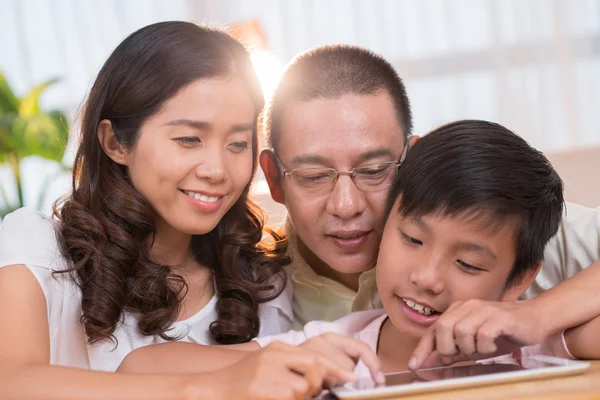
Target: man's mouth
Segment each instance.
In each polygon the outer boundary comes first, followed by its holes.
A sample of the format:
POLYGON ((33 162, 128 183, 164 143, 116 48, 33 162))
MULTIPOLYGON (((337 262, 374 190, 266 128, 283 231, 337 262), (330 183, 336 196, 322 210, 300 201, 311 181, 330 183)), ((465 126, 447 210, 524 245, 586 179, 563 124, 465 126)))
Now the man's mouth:
POLYGON ((428 306, 423 305, 415 302, 409 299, 401 298, 401 299, 408 307, 417 312, 424 315, 428 316, 436 314, 439 314, 440 312, 428 306))

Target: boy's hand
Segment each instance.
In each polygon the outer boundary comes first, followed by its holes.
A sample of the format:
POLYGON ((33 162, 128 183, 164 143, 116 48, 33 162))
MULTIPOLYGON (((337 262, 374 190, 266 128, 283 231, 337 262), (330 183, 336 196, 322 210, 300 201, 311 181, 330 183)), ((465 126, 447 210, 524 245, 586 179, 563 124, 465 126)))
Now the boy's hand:
POLYGON ((435 322, 421 339, 414 352, 408 366, 412 370, 442 365, 448 365, 459 361, 483 359, 511 353, 521 347, 536 344, 544 340, 548 334, 542 321, 535 309, 531 300, 520 302, 498 302, 479 300, 470 300, 463 302, 453 303, 435 322))
MULTIPOLYGON (((329 332, 310 338, 298 347, 310 350, 330 361, 338 367, 347 371, 353 371, 358 359, 362 360, 369 369, 373 380, 377 383, 385 383, 385 379, 381 371, 380 363, 376 354, 366 343, 354 338, 335 333, 329 332)), ((329 377, 326 381, 326 385, 332 385, 340 382, 333 377, 329 377)))

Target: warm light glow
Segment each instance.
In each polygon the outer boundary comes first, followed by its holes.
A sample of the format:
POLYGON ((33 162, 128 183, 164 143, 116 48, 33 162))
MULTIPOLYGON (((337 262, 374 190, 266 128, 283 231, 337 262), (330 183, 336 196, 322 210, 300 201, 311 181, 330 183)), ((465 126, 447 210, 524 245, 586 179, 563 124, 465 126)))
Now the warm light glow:
POLYGON ((256 50, 251 52, 251 60, 258 77, 266 100, 271 97, 278 84, 283 72, 283 66, 277 57, 265 50, 256 50))

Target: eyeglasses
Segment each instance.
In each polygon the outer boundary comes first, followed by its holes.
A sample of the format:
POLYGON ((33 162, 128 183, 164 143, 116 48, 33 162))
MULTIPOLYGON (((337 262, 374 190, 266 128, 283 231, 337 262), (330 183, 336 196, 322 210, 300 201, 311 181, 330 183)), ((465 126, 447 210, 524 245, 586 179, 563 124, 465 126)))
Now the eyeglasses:
POLYGON ((407 144, 406 144, 399 162, 393 161, 381 162, 354 168, 348 171, 341 171, 331 168, 312 167, 304 168, 296 168, 288 172, 282 162, 275 156, 285 178, 289 178, 294 185, 302 189, 307 193, 314 194, 322 194, 331 192, 334 188, 340 175, 346 175, 350 177, 358 189, 364 192, 370 192, 387 189, 393 182, 397 176, 398 168, 404 160, 407 150, 407 144))

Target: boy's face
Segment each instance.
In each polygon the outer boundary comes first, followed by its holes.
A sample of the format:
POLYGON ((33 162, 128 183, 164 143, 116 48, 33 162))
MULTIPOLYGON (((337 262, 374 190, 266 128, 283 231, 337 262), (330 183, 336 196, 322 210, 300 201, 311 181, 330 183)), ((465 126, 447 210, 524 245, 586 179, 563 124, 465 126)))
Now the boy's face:
POLYGON ((515 301, 524 289, 521 283, 505 287, 516 259, 516 219, 507 218, 505 224, 493 226, 486 225, 485 220, 468 214, 460 217, 448 217, 433 215, 417 218, 403 217, 397 214, 398 200, 385 226, 377 266, 377 285, 384 306, 395 328, 399 331, 415 337, 420 337, 431 323, 454 302, 472 299, 515 301))

